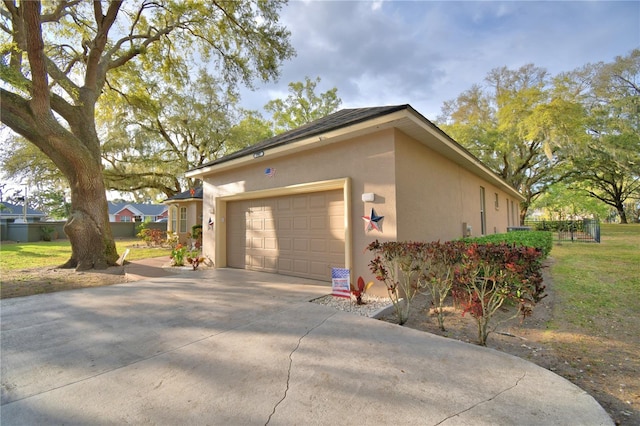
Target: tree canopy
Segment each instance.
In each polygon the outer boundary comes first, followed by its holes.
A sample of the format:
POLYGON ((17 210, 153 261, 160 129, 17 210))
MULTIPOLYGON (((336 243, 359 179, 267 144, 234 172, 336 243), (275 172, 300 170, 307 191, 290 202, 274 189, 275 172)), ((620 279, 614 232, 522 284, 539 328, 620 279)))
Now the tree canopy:
POLYGON ((173 75, 187 75, 195 64, 204 64, 223 81, 231 85, 239 83, 250 85, 254 79, 269 80, 277 77, 280 63, 293 55, 288 31, 278 23, 278 13, 283 1, 225 2, 205 2, 190 0, 180 2, 160 1, 125 2, 120 0, 85 2, 74 0, 42 3, 38 1, 19 2, 7 0, 1 6, 0 76, 2 80, 0 118, 3 123, 38 147, 56 166, 68 182, 71 192, 71 214, 64 228, 72 244, 72 256, 65 266, 81 269, 103 268, 115 262, 117 255, 109 224, 102 165, 103 142, 96 121, 98 102, 107 87, 116 87, 124 97, 135 86, 116 86, 120 73, 138 73, 147 77, 155 75, 158 81, 173 75))
POLYGON ((564 165, 566 160, 558 149, 559 141, 566 137, 566 133, 558 121, 561 114, 566 113, 566 105, 553 102, 549 86, 549 77, 546 70, 529 64, 516 70, 510 70, 505 67, 492 70, 485 79, 486 87, 475 85, 454 99, 445 103, 438 121, 443 130, 449 134, 526 197, 521 206, 520 217, 522 223, 532 202, 551 185, 565 177, 564 165))
POLYGON ((580 191, 609 206, 615 208, 622 222, 626 224, 625 203, 629 200, 640 200, 640 82, 640 50, 636 49, 627 56, 617 58, 611 63, 587 64, 581 68, 552 77, 543 69, 529 64, 513 71, 505 67, 492 70, 485 79, 485 85, 475 85, 444 105, 438 120, 442 128, 525 196, 526 200, 521 206, 520 218, 522 222, 531 206, 553 206, 557 211, 559 199, 573 202, 581 197, 559 195, 559 191, 580 191), (555 201, 547 197, 536 205, 536 200, 548 191, 555 201))
POLYGON ((588 65, 575 72, 574 76, 588 82, 586 89, 578 94, 576 101, 584 107, 586 129, 585 136, 581 142, 574 145, 572 153, 572 162, 577 172, 573 180, 584 184, 587 194, 616 209, 622 223, 628 223, 625 204, 630 199, 640 204, 640 49, 635 49, 628 55, 615 58, 614 62, 588 65))
POLYGON ((336 87, 330 89, 323 93, 316 94, 316 87, 321 81, 320 76, 313 80, 306 76, 304 82, 292 82, 288 84, 289 93, 286 99, 275 99, 267 103, 264 108, 273 115, 274 131, 278 133, 293 129, 305 124, 326 116, 338 110, 342 102, 338 96, 336 87))

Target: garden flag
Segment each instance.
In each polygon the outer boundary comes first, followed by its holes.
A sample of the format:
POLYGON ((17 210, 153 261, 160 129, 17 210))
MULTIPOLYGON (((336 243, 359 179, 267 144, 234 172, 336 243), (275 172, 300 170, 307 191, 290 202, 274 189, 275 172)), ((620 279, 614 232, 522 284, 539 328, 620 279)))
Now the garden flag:
POLYGON ((332 295, 338 297, 351 298, 350 285, 350 270, 345 268, 332 268, 332 295))

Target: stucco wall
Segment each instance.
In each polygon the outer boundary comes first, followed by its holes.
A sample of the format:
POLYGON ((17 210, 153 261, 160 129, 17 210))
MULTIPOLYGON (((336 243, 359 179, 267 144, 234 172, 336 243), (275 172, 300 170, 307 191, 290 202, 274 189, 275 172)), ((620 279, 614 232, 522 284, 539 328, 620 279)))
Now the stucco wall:
POLYGON ((398 185, 398 239, 423 241, 448 240, 463 237, 463 223, 471 225, 471 236, 481 236, 480 187, 485 187, 486 234, 506 232, 509 225, 507 213, 507 205, 508 195, 497 187, 482 179, 401 132, 396 130, 396 181, 398 185), (495 193, 498 193, 499 209, 495 208, 495 193))
MULTIPOLYGON (((271 194, 277 189, 277 195, 287 194, 280 189, 323 181, 348 181, 345 203, 350 219, 347 223, 346 247, 351 247, 346 264, 350 264, 353 280, 362 275, 367 281, 375 280, 367 267, 372 255, 364 249, 371 241, 416 240, 428 241, 460 238, 463 234, 463 223, 468 223, 472 229, 472 235, 480 235, 480 186, 485 186, 487 233, 504 232, 508 225, 506 206, 508 198, 506 193, 396 129, 386 129, 369 135, 315 147, 293 154, 273 156, 267 151, 264 156, 250 161, 247 165, 217 172, 204 177, 203 218, 204 238, 203 253, 216 261, 216 266, 225 266, 221 256, 216 256, 216 238, 220 246, 218 255, 226 250, 226 202, 241 197, 264 197, 260 192, 271 194), (372 206, 378 215, 383 216, 382 232, 375 230, 367 232, 362 217, 370 214, 372 206), (362 193, 375 193, 374 202, 362 202, 362 193), (497 211, 494 204, 494 193, 499 193, 500 207, 497 211), (207 226, 209 217, 214 218, 213 230, 207 226), (275 171, 272 177, 264 173, 267 167, 275 171)), ((384 293, 384 287, 378 283, 376 293, 384 293)))
MULTIPOLYGON (((351 238, 353 276, 370 276, 367 267, 370 257, 362 254, 365 247, 376 238, 392 240, 396 238, 395 201, 395 188, 393 184, 395 169, 393 146, 393 130, 384 130, 371 135, 329 145, 300 154, 271 159, 268 154, 247 166, 207 177, 204 181, 204 201, 205 220, 208 220, 208 212, 215 211, 215 198, 239 193, 269 189, 333 179, 350 178, 350 200, 345 200, 350 206, 350 227, 348 238, 351 238), (383 233, 375 231, 365 232, 365 223, 361 217, 369 214, 372 206, 376 208, 377 213, 384 216, 383 233), (376 194, 376 203, 363 203, 361 197, 363 192, 372 192, 376 194), (271 178, 264 174, 267 167, 275 169, 275 175, 271 178)), ((204 245, 205 254, 215 258, 215 244, 214 231, 207 230, 204 245)), ((217 212, 217 221, 226 220, 223 212, 217 212)), ((225 223, 215 223, 216 228, 225 223)), ((226 243, 221 239, 220 244, 226 243)))
POLYGON ((209 216, 203 215, 203 203, 199 200, 190 199, 185 201, 174 201, 170 203, 167 212, 168 219, 167 224, 168 229, 173 232, 177 232, 181 243, 186 243, 194 225, 203 225, 203 229, 206 230, 209 216), (186 225, 187 225, 186 232, 179 232, 180 226, 180 210, 182 207, 186 207, 186 214, 187 218, 186 225), (176 222, 176 229, 171 229, 174 210, 172 210, 175 206, 176 222))

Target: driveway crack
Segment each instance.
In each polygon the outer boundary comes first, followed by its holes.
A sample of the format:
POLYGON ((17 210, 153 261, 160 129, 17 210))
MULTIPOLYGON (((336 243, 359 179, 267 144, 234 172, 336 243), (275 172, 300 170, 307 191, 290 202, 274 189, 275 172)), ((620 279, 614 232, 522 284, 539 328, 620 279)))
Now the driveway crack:
POLYGON ((509 391, 517 386, 522 379, 526 376, 526 372, 520 377, 519 377, 513 385, 507 388, 502 390, 494 395, 471 406, 452 415, 448 416, 439 422, 434 425, 435 426, 441 425, 448 420, 461 414, 471 410, 480 405, 491 401, 499 396, 504 393, 509 391))
POLYGON ((273 409, 268 418, 265 424, 265 426, 269 424, 279 405, 286 399, 289 388, 290 383, 291 371, 293 361, 292 357, 294 353, 298 350, 303 339, 307 336, 313 331, 324 324, 327 320, 336 314, 335 312, 324 319, 319 323, 310 329, 298 339, 298 341, 294 349, 290 352, 289 357, 289 363, 287 375, 285 391, 281 399, 274 405, 273 409))

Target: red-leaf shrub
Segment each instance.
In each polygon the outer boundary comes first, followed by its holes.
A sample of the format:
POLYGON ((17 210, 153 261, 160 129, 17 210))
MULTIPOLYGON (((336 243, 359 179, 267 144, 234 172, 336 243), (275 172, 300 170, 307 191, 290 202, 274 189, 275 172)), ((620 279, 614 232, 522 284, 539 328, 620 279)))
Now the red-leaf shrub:
POLYGON ((411 300, 421 288, 429 288, 440 328, 444 330, 443 304, 450 291, 456 305, 462 309, 463 315, 469 313, 478 321, 479 343, 485 346, 490 322, 494 314, 507 300, 518 306, 517 315, 527 316, 535 304, 545 296, 540 270, 543 253, 538 249, 519 245, 502 243, 498 244, 457 241, 424 243, 420 242, 380 242, 376 240, 366 248, 376 255, 369 265, 378 280, 385 284, 397 314, 399 323, 404 324, 408 318, 411 300))
POLYGON ((543 293, 545 288, 540 272, 542 252, 534 248, 504 244, 487 244, 469 243, 463 255, 463 259, 456 270, 454 287, 452 294, 456 302, 463 309, 463 315, 468 312, 475 318, 478 324, 478 337, 480 345, 486 345, 486 339, 490 332, 489 325, 493 316, 505 301, 510 301, 517 306, 517 315, 525 316, 531 313, 533 306, 544 297, 543 293))

